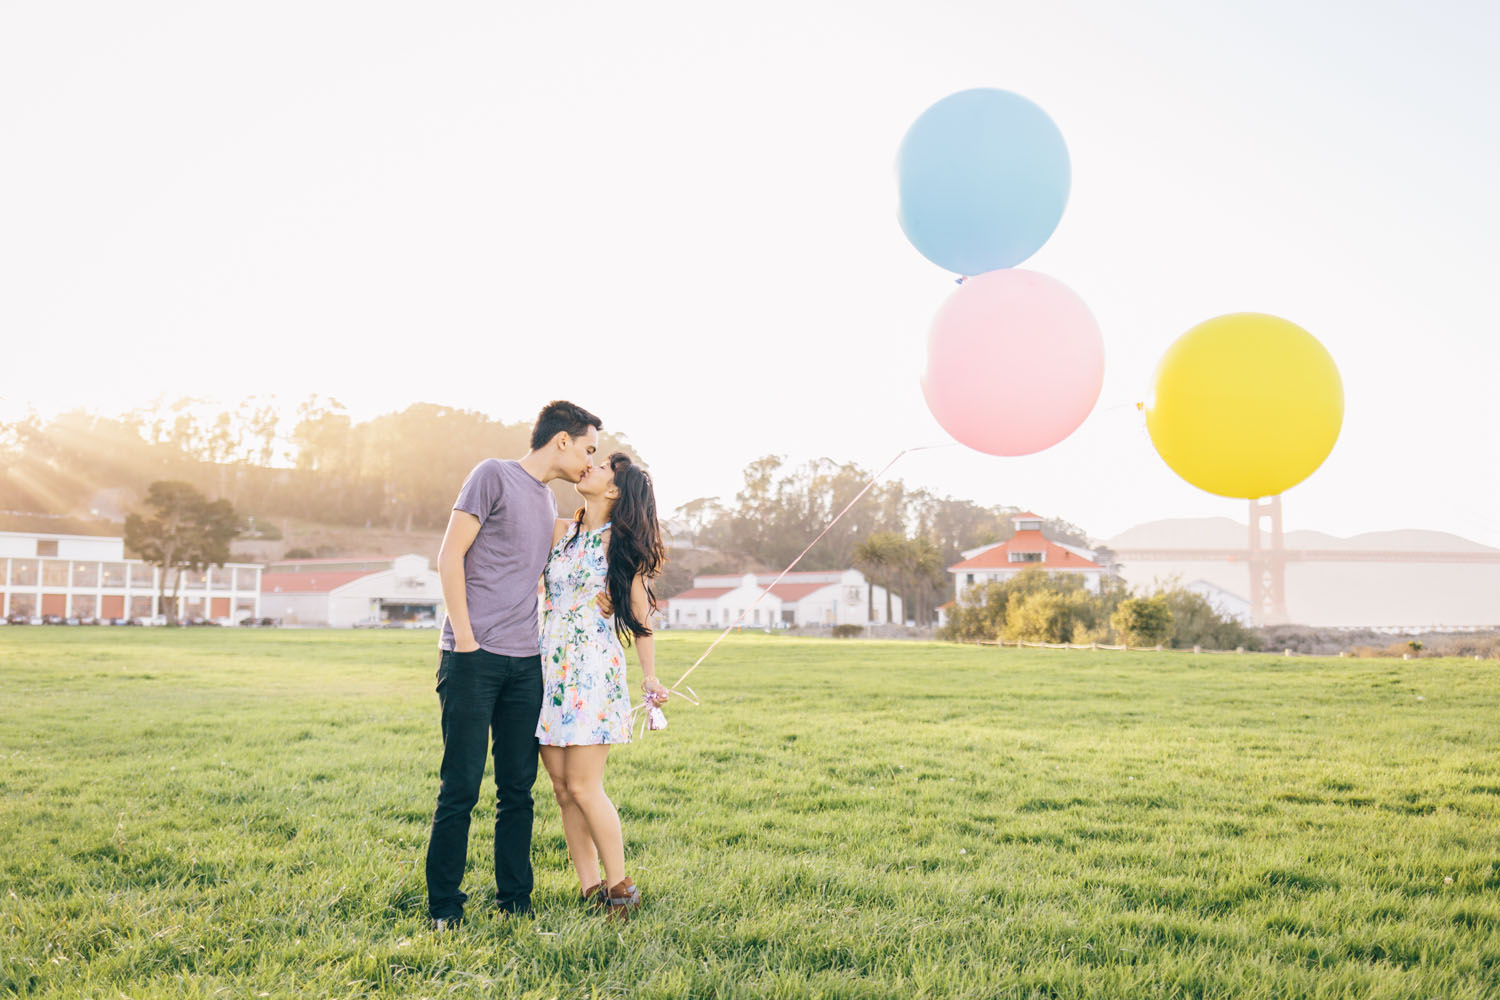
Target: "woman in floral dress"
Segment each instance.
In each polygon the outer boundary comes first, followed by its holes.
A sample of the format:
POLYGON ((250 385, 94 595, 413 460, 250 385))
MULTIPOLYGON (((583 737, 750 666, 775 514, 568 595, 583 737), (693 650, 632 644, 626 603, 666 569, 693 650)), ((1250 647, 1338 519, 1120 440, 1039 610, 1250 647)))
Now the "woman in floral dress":
POLYGON ((536 737, 560 807, 565 837, 584 900, 622 916, 640 903, 640 891, 625 874, 623 836, 618 815, 602 786, 603 773, 610 746, 630 741, 630 695, 626 680, 625 645, 634 642, 643 673, 643 691, 656 705, 667 701, 667 692, 655 676, 654 643, 648 622, 657 605, 649 583, 659 570, 664 557, 650 477, 625 454, 615 453, 601 466, 590 468, 576 487, 585 503, 572 520, 559 520, 544 575, 545 591, 541 641, 544 693, 536 737))

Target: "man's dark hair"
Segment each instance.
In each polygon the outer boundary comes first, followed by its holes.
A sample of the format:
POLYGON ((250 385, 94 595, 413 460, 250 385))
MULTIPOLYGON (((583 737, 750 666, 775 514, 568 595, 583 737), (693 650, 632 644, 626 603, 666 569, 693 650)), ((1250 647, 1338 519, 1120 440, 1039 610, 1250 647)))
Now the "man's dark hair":
POLYGON ((530 444, 531 449, 537 450, 548 444, 558 433, 563 432, 575 437, 585 435, 589 426, 602 430, 602 422, 600 418, 573 403, 559 400, 551 402, 540 411, 533 428, 530 444))

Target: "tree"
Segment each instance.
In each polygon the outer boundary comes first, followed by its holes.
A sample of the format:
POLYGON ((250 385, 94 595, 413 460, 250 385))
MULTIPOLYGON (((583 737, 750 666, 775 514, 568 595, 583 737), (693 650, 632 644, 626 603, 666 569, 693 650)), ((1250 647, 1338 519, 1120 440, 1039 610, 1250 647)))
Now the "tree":
POLYGON ((1173 621, 1172 612, 1165 595, 1158 594, 1151 597, 1133 597, 1122 601, 1111 618, 1111 625, 1123 638, 1127 645, 1152 646, 1163 644, 1172 635, 1173 621))
POLYGON ((910 578, 915 607, 912 617, 919 625, 929 624, 932 619, 933 598, 944 589, 947 575, 946 568, 937 545, 927 538, 914 538, 907 540, 905 548, 905 565, 910 578))
POLYGON ((201 571, 209 565, 223 565, 229 558, 229 544, 238 533, 238 519, 231 504, 224 500, 211 501, 190 484, 178 481, 156 481, 148 489, 144 511, 128 514, 125 526, 125 545, 160 570, 156 605, 162 610, 167 576, 174 570, 169 619, 175 620, 182 570, 201 571))
POLYGON ((869 581, 869 620, 873 620, 873 587, 877 582, 886 589, 886 623, 892 623, 892 581, 903 557, 904 537, 890 532, 881 532, 872 535, 858 545, 853 554, 854 566, 864 573, 869 581))

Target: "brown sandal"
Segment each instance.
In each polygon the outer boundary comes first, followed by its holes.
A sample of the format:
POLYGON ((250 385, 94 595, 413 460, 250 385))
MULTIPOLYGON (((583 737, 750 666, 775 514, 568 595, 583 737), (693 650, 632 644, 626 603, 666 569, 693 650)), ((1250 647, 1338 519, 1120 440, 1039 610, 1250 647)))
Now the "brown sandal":
POLYGON ((618 884, 608 889, 604 902, 606 916, 612 919, 628 919, 632 911, 640 906, 642 899, 641 894, 631 878, 626 877, 618 884))
POLYGON ((602 881, 580 892, 580 902, 586 906, 597 908, 604 908, 608 895, 608 890, 602 881))

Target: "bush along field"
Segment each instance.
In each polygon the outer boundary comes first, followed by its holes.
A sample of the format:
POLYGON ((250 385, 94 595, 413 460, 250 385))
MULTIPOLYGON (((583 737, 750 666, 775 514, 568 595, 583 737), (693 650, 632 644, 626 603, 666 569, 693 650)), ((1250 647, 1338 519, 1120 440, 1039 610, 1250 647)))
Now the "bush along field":
MULTIPOLYGON (((1010 997, 1494 998, 1500 978, 1500 678, 1492 661, 1380 660, 1072 651, 732 636, 691 679, 703 706, 669 705, 670 728, 613 753, 606 782, 624 820, 629 864, 646 904, 626 925, 581 910, 549 785, 538 772, 534 917, 510 918, 493 909, 489 779, 471 831, 468 922, 455 934, 434 935, 425 919, 422 861, 437 784, 439 741, 431 633, 10 628, 0 632, 0 995, 34 997, 1010 997)), ((707 635, 661 635, 662 677, 671 682, 708 643, 707 635)))

